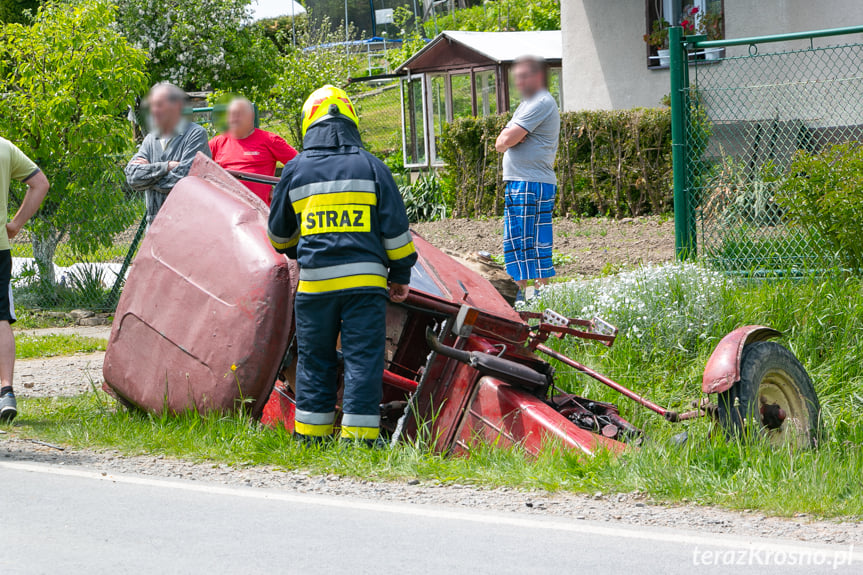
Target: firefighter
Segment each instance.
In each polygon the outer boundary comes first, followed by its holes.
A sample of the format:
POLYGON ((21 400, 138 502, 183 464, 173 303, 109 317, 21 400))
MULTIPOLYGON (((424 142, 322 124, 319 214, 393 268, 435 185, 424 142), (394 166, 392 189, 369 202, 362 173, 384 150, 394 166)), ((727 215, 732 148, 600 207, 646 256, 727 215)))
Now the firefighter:
POLYGON ((417 258, 403 201, 388 167, 362 147, 356 111, 344 90, 327 85, 314 92, 303 105, 303 153, 287 164, 274 191, 269 222, 269 238, 277 251, 297 260, 301 272, 294 304, 298 350, 295 433, 300 440, 317 441, 333 434, 337 396, 337 343, 340 335, 344 367, 344 390, 342 403, 341 438, 375 443, 379 436, 380 406, 384 365, 387 294, 392 302, 406 299, 412 270, 417 258))

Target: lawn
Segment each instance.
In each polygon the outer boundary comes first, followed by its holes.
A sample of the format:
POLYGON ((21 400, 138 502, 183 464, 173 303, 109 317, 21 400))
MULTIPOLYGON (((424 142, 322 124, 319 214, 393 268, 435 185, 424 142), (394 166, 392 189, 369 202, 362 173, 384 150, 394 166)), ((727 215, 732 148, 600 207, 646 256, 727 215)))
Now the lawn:
POLYGON ((645 444, 616 458, 603 454, 585 460, 574 454, 550 451, 535 460, 516 450, 477 449, 470 458, 446 458, 433 453, 423 441, 386 451, 371 451, 339 445, 315 449, 296 444, 282 431, 266 429, 241 416, 206 416, 152 417, 120 409, 101 392, 71 399, 25 400, 15 431, 23 435, 79 447, 114 448, 130 453, 156 453, 202 461, 226 462, 237 465, 264 464, 375 479, 434 479, 446 482, 584 492, 643 492, 655 501, 718 505, 738 509, 756 509, 778 515, 863 516, 863 330, 863 281, 840 276, 825 279, 758 281, 734 280, 695 266, 668 265, 641 269, 585 282, 554 284, 534 306, 539 309, 548 306, 569 314, 600 315, 621 327, 621 336, 613 348, 577 343, 562 343, 562 348, 654 400, 677 410, 700 396, 701 371, 711 351, 723 334, 744 323, 770 324, 786 333, 783 340, 809 369, 822 403, 825 434, 819 447, 813 450, 775 449, 757 442, 728 442, 704 420, 676 427, 597 384, 559 367, 559 386, 599 399, 618 402, 625 416, 645 430, 645 444), (690 439, 681 447, 670 439, 686 429, 690 439))
POLYGON ((16 340, 16 359, 22 359, 41 358, 68 355, 79 353, 90 353, 106 350, 107 340, 70 334, 51 334, 38 336, 26 335, 17 335, 16 340))

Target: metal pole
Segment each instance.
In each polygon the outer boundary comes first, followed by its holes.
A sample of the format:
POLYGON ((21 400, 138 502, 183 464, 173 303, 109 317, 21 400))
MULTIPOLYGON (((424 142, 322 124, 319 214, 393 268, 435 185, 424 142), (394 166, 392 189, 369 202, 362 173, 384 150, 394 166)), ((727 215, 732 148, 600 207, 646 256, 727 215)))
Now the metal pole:
POLYGON ((291 0, 291 14, 292 36, 292 45, 295 49, 296 45, 295 19, 294 9, 295 5, 295 0, 291 0))
POLYGON ((691 234, 689 196, 687 185, 687 163, 685 142, 687 109, 683 91, 688 88, 685 84, 684 68, 687 64, 683 43, 683 31, 681 26, 674 26, 669 29, 671 110, 673 181, 675 228, 675 247, 677 258, 683 260, 693 255, 694 242, 691 234))
POLYGON ((349 54, 349 27, 348 0, 345 0, 345 16, 344 20, 345 36, 345 42, 346 54, 349 54))
POLYGON ((863 26, 853 26, 840 28, 825 29, 806 32, 790 33, 767 36, 738 38, 734 39, 712 40, 702 40, 695 43, 695 47, 700 48, 723 47, 742 45, 747 45, 798 40, 806 40, 814 38, 821 38, 842 35, 863 33, 863 26))
POLYGON ((413 9, 415 20, 415 24, 417 28, 418 33, 419 32, 420 24, 420 19, 418 13, 418 9, 417 0, 413 0, 413 9))

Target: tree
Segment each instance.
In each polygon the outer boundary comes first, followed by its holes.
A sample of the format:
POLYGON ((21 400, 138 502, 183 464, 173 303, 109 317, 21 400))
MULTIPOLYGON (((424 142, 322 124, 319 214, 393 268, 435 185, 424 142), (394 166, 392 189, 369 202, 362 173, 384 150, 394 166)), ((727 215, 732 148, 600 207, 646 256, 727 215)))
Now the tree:
POLYGON ((147 52, 150 58, 149 71, 152 81, 170 81, 188 90, 216 89, 250 94, 268 90, 272 83, 272 64, 278 52, 260 27, 251 25, 249 6, 251 0, 118 0, 118 21, 123 32, 135 46, 147 52))
POLYGON ((10 24, 0 28, 0 121, 0 133, 15 143, 41 167, 53 186, 48 198, 28 227, 40 278, 50 285, 54 284, 53 256, 60 241, 65 239, 74 251, 85 254, 112 243, 114 236, 134 222, 139 213, 136 204, 128 201, 120 184, 124 180, 116 155, 126 153, 132 145, 132 132, 126 116, 129 107, 147 87, 145 54, 133 46, 115 29, 115 6, 107 0, 86 0, 72 5, 50 1, 41 8, 31 26, 10 24))
POLYGON ((427 35, 432 36, 442 30, 501 31, 560 30, 560 0, 489 0, 480 5, 451 12, 445 15, 439 15, 434 18, 426 18, 424 26, 427 35))
POLYGON ((41 4, 41 0, 0 0, 0 24, 11 23, 29 23, 31 16, 36 14, 38 9, 41 4), (29 11, 29 17, 26 12, 29 11))
POLYGON ((308 19, 303 21, 297 20, 297 46, 292 48, 276 62, 275 67, 277 71, 275 82, 267 97, 262 103, 264 109, 283 121, 287 128, 294 143, 300 145, 302 141, 301 121, 303 104, 309 95, 318 88, 327 84, 345 86, 350 76, 352 58, 348 56, 343 46, 333 45, 340 38, 344 38, 344 31, 338 27, 333 33, 329 24, 325 19, 322 26, 317 26, 308 19))

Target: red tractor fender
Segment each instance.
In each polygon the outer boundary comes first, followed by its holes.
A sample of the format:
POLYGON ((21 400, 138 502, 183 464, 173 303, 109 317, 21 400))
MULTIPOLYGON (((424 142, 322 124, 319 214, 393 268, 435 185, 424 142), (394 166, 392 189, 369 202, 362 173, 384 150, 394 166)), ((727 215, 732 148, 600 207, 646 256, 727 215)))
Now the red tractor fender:
POLYGON ((753 343, 770 340, 782 336, 781 332, 772 328, 758 325, 742 326, 728 334, 719 342, 708 361, 703 376, 702 391, 708 394, 721 393, 732 387, 740 378, 740 365, 743 351, 746 345, 753 343))

